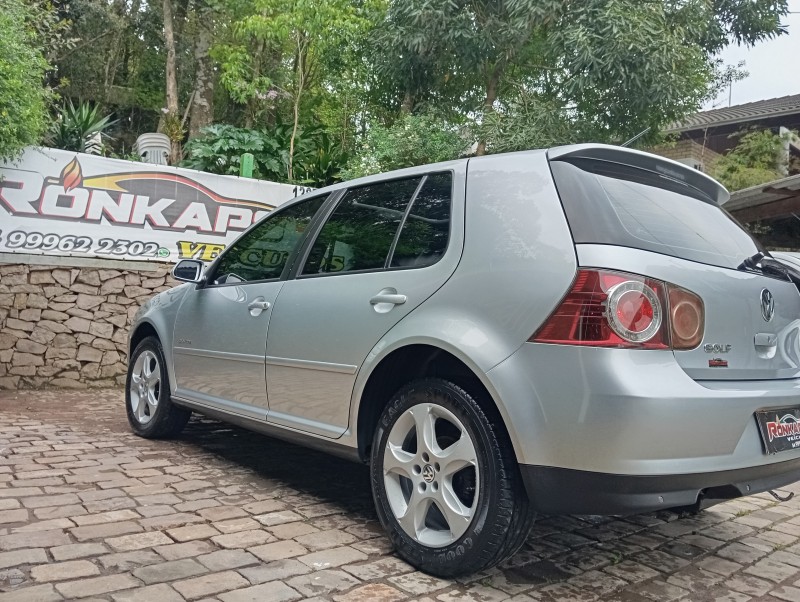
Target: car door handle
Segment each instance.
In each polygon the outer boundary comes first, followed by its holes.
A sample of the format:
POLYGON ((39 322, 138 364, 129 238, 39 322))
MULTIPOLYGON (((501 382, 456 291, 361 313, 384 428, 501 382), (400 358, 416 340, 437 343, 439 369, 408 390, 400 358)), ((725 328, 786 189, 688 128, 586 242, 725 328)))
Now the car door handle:
POLYGON ((382 303, 386 303, 394 305, 400 305, 406 303, 407 299, 407 295, 388 293, 379 293, 370 299, 370 304, 375 305, 382 303))
POLYGON ((267 301, 262 298, 258 298, 253 301, 247 306, 249 311, 251 315, 255 317, 260 315, 264 311, 268 310, 271 306, 270 302, 267 301))
POLYGON ((254 309, 267 310, 272 306, 269 302, 261 300, 257 300, 252 302, 248 305, 248 309, 252 310, 254 309))

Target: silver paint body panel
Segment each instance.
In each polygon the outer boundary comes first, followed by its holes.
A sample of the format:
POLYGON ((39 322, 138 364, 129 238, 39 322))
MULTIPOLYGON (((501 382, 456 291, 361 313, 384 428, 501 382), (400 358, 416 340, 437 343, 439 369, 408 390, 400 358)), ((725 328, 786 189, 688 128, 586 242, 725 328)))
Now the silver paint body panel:
MULTIPOLYGON (((530 151, 425 166, 339 184, 321 192, 402 176, 452 169, 456 175, 450 244, 442 260, 429 268, 339 275, 242 286, 243 294, 183 286, 156 297, 140 309, 131 332, 143 321, 153 326, 161 337, 177 402, 315 447, 356 456, 358 419, 363 390, 371 374, 391 352, 409 345, 426 344, 445 350, 461 360, 485 386, 501 414, 520 463, 626 475, 660 475, 710 472, 757 466, 800 457, 800 449, 775 457, 764 454, 753 413, 757 409, 800 404, 800 351, 795 334, 800 326, 800 296, 790 284, 743 272, 721 269, 640 250, 598 245, 574 245, 549 169, 546 151, 530 151), (528 343, 569 289, 579 266, 629 271, 672 282, 700 294, 709 309, 705 343, 732 343, 731 368, 725 377, 709 368, 702 347, 688 352, 626 350, 528 343), (408 296, 408 302, 379 315, 368 299, 388 286, 408 296), (762 326, 756 293, 766 285, 776 296, 775 322, 762 326), (772 358, 759 357, 752 337, 759 332, 778 334, 779 346, 772 358), (271 309, 256 320, 247 313, 245 300, 260 295, 273 302, 271 309), (192 339, 192 350, 177 339, 192 339)), ((665 170, 687 170, 686 166, 640 153, 595 145, 556 148, 553 155, 573 152, 618 158, 634 152, 636 161, 660 165, 665 170)), ((697 180, 719 200, 726 198, 725 190, 704 177, 697 180)))

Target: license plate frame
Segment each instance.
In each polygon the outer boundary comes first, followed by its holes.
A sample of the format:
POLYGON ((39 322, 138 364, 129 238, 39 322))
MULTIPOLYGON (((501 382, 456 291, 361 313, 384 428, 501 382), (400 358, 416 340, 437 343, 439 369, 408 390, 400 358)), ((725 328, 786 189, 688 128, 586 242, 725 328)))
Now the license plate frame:
POLYGON ((772 455, 800 448, 800 406, 786 406, 782 407, 756 411, 755 416, 766 454, 772 455))

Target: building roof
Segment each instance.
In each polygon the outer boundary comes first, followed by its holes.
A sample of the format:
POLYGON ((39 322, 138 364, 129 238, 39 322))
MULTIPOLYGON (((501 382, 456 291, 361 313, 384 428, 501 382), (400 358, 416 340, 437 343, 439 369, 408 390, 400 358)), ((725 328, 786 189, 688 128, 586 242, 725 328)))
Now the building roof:
POLYGON ((741 221, 748 222, 764 219, 786 217, 800 214, 800 174, 798 174, 730 193, 730 198, 724 205, 725 209, 731 213, 741 221))
POLYGON ((689 116, 680 122, 672 125, 666 130, 670 132, 681 132, 739 123, 787 115, 800 115, 800 94, 758 101, 722 108, 699 112, 689 116))

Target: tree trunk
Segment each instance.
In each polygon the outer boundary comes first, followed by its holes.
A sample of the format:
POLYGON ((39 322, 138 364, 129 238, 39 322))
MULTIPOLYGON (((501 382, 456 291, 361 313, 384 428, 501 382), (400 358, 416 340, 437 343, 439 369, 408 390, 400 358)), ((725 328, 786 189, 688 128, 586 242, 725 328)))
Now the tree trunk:
POLYGON ((178 102, 178 94, 176 64, 176 56, 172 4, 172 0, 163 0, 164 37, 167 54, 166 61, 166 116, 162 121, 165 125, 165 130, 171 141, 170 164, 175 165, 180 159, 180 120, 178 102))
MULTIPOLYGON (((195 42, 194 55, 196 65, 193 100, 191 106, 189 132, 189 138, 198 137, 201 129, 211 124, 213 120, 213 99, 215 83, 214 79, 213 64, 209 52, 212 41, 212 33, 209 27, 200 24, 195 42)), ((210 19, 211 15, 206 14, 205 18, 210 19)))
MULTIPOLYGON (((486 96, 484 102, 484 117, 488 114, 494 112, 494 103, 497 98, 497 92, 498 86, 503 69, 503 63, 497 63, 494 68, 486 86, 486 96)), ((486 141, 483 136, 479 142, 476 151, 476 156, 482 156, 486 154, 486 141)))
POLYGON ((409 86, 406 90, 400 108, 401 114, 410 114, 414 106, 414 97, 409 86))
POLYGON ((291 183, 294 177, 293 166, 295 141, 297 134, 299 122, 300 99, 304 88, 306 77, 306 55, 307 49, 305 36, 301 35, 298 44, 294 67, 296 72, 296 84, 293 107, 294 111, 294 116, 293 127, 290 142, 288 169, 288 179, 291 183))

